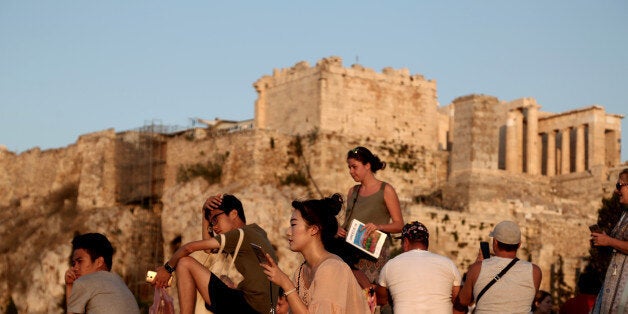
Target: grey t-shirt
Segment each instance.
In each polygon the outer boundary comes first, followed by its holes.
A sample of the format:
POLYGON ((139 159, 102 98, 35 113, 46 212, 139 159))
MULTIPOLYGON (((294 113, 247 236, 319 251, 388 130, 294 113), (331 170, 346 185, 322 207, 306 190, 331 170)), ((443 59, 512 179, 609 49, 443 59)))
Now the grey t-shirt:
POLYGON ((71 294, 67 306, 67 311, 70 313, 107 314, 105 313, 113 314, 122 313, 127 314, 140 313, 139 308, 133 295, 121 278, 117 274, 106 271, 97 271, 97 272, 79 277, 73 284, 71 294))

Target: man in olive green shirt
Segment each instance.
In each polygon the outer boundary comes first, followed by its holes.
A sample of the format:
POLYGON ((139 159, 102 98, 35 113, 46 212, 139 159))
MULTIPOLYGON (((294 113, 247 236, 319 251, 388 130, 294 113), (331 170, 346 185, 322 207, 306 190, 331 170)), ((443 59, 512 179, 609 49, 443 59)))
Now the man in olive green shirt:
POLYGON ((256 224, 247 224, 241 202, 234 195, 218 195, 207 199, 203 207, 203 240, 183 244, 162 267, 158 268, 154 283, 160 287, 166 286, 172 272, 176 271, 178 292, 180 309, 182 314, 193 314, 195 305, 196 291, 200 293, 206 303, 206 307, 214 313, 268 313, 276 301, 278 293, 278 287, 270 284, 262 269, 250 243, 258 244, 277 261, 276 254, 268 239, 265 231, 256 224), (215 251, 223 245, 223 251, 233 255, 238 246, 238 242, 241 242, 238 250, 235 266, 244 279, 236 287, 230 286, 189 255, 193 252, 203 250, 207 252, 215 251), (243 240, 240 241, 240 228, 243 232, 243 240), (215 232, 216 236, 212 237, 215 232))

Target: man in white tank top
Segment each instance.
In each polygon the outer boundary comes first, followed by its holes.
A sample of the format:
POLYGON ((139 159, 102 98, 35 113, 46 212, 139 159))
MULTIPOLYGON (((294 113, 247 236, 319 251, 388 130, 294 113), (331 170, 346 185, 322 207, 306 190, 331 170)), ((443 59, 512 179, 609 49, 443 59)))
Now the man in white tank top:
POLYGON ((474 313, 530 313, 534 297, 539 288, 542 276, 540 268, 536 265, 528 262, 519 260, 489 288, 485 292, 478 300, 479 293, 509 264, 516 258, 516 254, 521 242, 521 233, 517 223, 510 221, 503 221, 498 223, 490 234, 493 239, 493 250, 495 255, 487 259, 482 259, 480 254, 477 262, 471 265, 467 273, 467 279, 458 296, 455 309, 470 305, 474 300, 476 301, 474 313))

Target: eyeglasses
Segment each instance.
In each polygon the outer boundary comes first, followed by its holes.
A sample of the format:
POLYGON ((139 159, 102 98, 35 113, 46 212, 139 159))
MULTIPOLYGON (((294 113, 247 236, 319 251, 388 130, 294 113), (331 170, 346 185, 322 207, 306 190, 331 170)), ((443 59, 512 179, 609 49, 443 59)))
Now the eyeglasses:
POLYGON ((209 219, 209 228, 212 228, 217 224, 218 220, 218 216, 222 215, 220 214, 225 214, 225 212, 224 211, 215 215, 209 219))
POLYGON ((620 190, 622 186, 628 186, 628 183, 618 183, 620 182, 616 183, 616 189, 619 190, 620 190))

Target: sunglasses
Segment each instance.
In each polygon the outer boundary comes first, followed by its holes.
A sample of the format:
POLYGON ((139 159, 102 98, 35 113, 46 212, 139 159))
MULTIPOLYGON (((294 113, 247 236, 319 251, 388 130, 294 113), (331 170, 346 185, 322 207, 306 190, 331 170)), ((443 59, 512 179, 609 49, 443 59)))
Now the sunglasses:
POLYGON ((619 190, 620 190, 622 186, 628 186, 628 183, 616 183, 616 189, 619 190))

